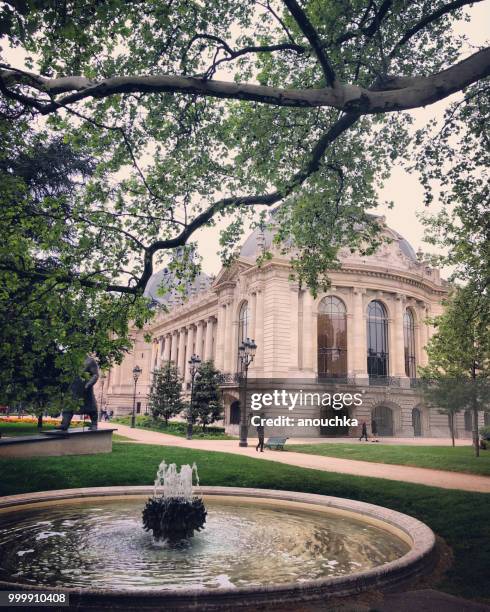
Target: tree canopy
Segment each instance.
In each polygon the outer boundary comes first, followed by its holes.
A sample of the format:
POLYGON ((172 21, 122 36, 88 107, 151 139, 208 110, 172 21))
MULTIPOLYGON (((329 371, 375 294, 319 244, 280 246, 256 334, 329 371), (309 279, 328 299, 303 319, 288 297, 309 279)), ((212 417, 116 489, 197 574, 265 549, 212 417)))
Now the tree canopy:
POLYGON ((94 174, 96 163, 86 151, 78 151, 58 138, 53 138, 44 132, 35 133, 26 123, 2 119, 0 123, 2 147, 0 153, 0 235, 0 341, 2 364, 0 371, 0 403, 23 402, 24 407, 42 409, 70 401, 68 389, 70 383, 80 370, 87 354, 95 353, 102 368, 120 359, 131 344, 128 327, 130 319, 141 327, 148 311, 146 301, 130 295, 119 298, 87 284, 82 287, 75 279, 74 272, 82 268, 86 250, 90 244, 77 231, 77 222, 71 213, 84 181, 94 174))
MULTIPOLYGON (((257 207, 281 203, 281 236, 300 249, 292 255, 298 277, 313 287, 325 281, 324 271, 335 264, 339 247, 369 249, 376 245, 377 223, 368 213, 378 204, 377 190, 395 160, 411 157, 409 109, 422 107, 461 91, 463 97, 447 107, 450 114, 460 107, 462 153, 465 135, 482 113, 481 106, 488 97, 490 48, 475 48, 453 31, 454 24, 465 19, 470 1, 336 0, 235 0, 191 2, 69 0, 59 3, 26 1, 5 3, 0 11, 0 28, 12 47, 25 53, 25 62, 0 62, 1 112, 13 122, 35 120, 75 149, 88 150, 97 163, 70 211, 72 237, 51 236, 66 256, 62 258, 65 277, 78 285, 125 295, 141 295, 155 267, 164 259, 185 274, 185 254, 197 229, 227 215, 231 222, 220 239, 224 260, 232 258, 246 215, 252 218, 257 207), (85 257, 78 266, 70 255, 82 244, 85 257)), ((421 164, 436 171, 438 155, 429 148, 431 135, 428 128, 419 134, 421 164)), ((52 273, 34 260, 28 274, 50 278, 52 273)), ((448 181, 454 186, 468 167, 458 167, 448 181)), ((9 262, 10 270, 25 275, 23 262, 9 262)), ((44 224, 52 212, 46 210, 44 224)))
POLYGON ((454 413, 464 410, 472 410, 473 434, 475 449, 478 455, 478 412, 490 409, 490 312, 488 295, 479 291, 471 280, 467 285, 454 291, 446 301, 444 313, 432 321, 435 327, 435 331, 426 348, 429 360, 428 366, 419 369, 427 382, 423 389, 425 397, 429 404, 444 410, 452 417, 454 413))

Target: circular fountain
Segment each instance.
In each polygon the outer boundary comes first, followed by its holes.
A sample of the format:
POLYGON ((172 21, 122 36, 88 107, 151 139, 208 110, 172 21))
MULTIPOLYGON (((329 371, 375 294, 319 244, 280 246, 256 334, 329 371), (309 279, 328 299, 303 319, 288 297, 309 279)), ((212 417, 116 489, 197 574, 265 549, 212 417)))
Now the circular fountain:
MULTIPOLYGON (((56 590, 70 593, 70 605, 80 605, 86 608, 123 607, 213 610, 286 603, 291 604, 356 594, 368 589, 392 588, 427 572, 433 563, 434 535, 428 527, 411 517, 378 506, 340 498, 283 491, 218 487, 202 487, 192 492, 192 469, 184 465, 181 472, 186 482, 173 470, 166 486, 158 476, 154 487, 111 487, 54 491, 7 497, 0 500, 0 590, 56 590), (187 539, 156 540, 141 524, 141 514, 149 493, 153 500, 171 496, 177 489, 181 500, 202 496, 208 514, 204 528, 187 539)), ((160 465, 160 476, 169 475, 160 465)))

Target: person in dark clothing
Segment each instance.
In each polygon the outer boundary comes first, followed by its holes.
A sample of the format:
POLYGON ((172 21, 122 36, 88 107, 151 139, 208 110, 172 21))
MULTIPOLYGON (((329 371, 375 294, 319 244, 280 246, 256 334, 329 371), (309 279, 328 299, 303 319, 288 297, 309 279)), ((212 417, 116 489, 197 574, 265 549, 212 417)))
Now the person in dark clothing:
POLYGON ((378 431, 377 428, 377 424, 375 420, 376 419, 372 419, 371 426, 372 433, 374 440, 373 438, 373 442, 379 442, 379 440, 377 438, 378 431))
POLYGON ((263 425, 259 425, 256 427, 258 438, 258 443, 256 447, 256 451, 259 451, 259 447, 260 448, 260 452, 264 452, 264 444, 265 430, 263 425))
POLYGON ((365 421, 363 421, 361 427, 361 435, 359 439, 360 442, 363 439, 361 438, 365 438, 365 441, 368 441, 367 432, 367 425, 365 421))

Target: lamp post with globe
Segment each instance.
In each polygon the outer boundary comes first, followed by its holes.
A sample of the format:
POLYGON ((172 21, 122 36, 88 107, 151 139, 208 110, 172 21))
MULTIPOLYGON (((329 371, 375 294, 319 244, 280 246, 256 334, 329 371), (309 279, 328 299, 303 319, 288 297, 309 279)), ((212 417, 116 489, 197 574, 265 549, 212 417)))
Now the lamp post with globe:
POLYGON ((248 428, 247 405, 247 393, 248 369, 255 356, 257 346, 254 340, 249 338, 246 338, 239 347, 239 358, 241 365, 241 370, 242 374, 241 379, 240 408, 240 436, 239 447, 248 447, 248 428))
POLYGON ((191 388, 190 401, 188 415, 188 421, 186 438, 191 441, 193 432, 193 413, 192 413, 194 398, 194 385, 195 377, 198 371, 201 361, 198 355, 193 354, 188 362, 189 364, 189 370, 191 378, 191 388))
POLYGON ((133 403, 131 421, 131 427, 135 429, 136 417, 136 390, 137 382, 142 372, 142 370, 137 364, 133 369, 134 388, 133 397, 133 403))

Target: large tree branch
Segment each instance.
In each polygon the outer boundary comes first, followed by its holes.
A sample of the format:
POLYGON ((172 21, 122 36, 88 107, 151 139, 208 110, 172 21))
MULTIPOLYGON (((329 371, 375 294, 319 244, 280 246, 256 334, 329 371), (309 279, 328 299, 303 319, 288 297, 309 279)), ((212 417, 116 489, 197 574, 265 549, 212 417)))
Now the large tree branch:
POLYGON ((285 4, 301 30, 309 42, 321 66, 328 86, 332 87, 336 87, 336 77, 335 72, 327 55, 317 32, 311 23, 306 14, 295 0, 282 0, 285 4))
POLYGON ((13 265, 7 265, 1 262, 0 267, 0 271, 8 272, 35 282, 43 282, 49 280, 54 280, 60 284, 71 284, 78 283, 83 287, 101 289, 110 292, 114 292, 135 295, 139 292, 135 286, 130 286, 100 281, 91 280, 88 276, 86 277, 80 274, 66 272, 52 271, 41 268, 29 269, 21 269, 13 265))
POLYGON ((93 275, 101 272, 82 274, 49 270, 44 268, 26 269, 12 265, 0 264, 0 271, 9 271, 22 277, 41 282, 45 280, 55 280, 60 283, 78 283, 84 287, 101 289, 107 291, 135 295, 142 294, 153 272, 153 257, 159 251, 175 249, 185 245, 189 239, 197 230, 205 225, 218 213, 233 208, 241 206, 272 205, 280 201, 289 195, 319 169, 326 151, 331 144, 354 124, 360 116, 357 112, 344 115, 331 126, 316 142, 304 167, 292 176, 289 182, 281 189, 265 194, 249 196, 240 196, 224 198, 214 203, 191 220, 177 236, 163 240, 157 240, 143 250, 144 258, 144 264, 142 273, 135 285, 123 285, 92 279, 93 275))
POLYGON ((262 195, 230 197, 222 199, 214 203, 194 218, 178 236, 166 240, 156 241, 147 248, 143 273, 138 284, 140 290, 144 289, 153 271, 152 261, 154 255, 157 251, 173 249, 184 245, 193 233, 211 220, 213 216, 228 209, 241 206, 272 205, 280 201, 289 195, 319 169, 326 150, 337 138, 358 121, 360 114, 352 113, 343 116, 332 125, 319 139, 313 148, 306 164, 301 170, 294 174, 288 183, 281 189, 262 195))
POLYGON ((456 0, 440 7, 432 13, 429 14, 424 17, 405 33, 401 39, 396 43, 389 55, 390 58, 393 57, 399 48, 407 43, 412 37, 432 23, 438 20, 443 16, 452 12, 466 5, 477 3, 483 0, 456 0))
POLYGON ((166 92, 208 96, 218 98, 254 101, 277 106, 304 107, 334 107, 341 111, 374 114, 411 109, 434 103, 490 75, 490 48, 485 48, 445 70, 427 77, 402 77, 392 78, 387 88, 369 89, 353 85, 338 85, 334 88, 305 89, 301 90, 285 89, 249 84, 241 84, 169 75, 112 77, 96 83, 82 77, 65 77, 52 79, 10 69, 0 71, 0 90, 18 100, 20 94, 23 104, 34 106, 43 116, 56 111, 61 107, 73 104, 87 98, 104 98, 117 94, 138 92, 143 93, 166 92), (77 90, 54 101, 44 103, 14 91, 10 87, 19 84, 27 84, 50 95, 77 90))

